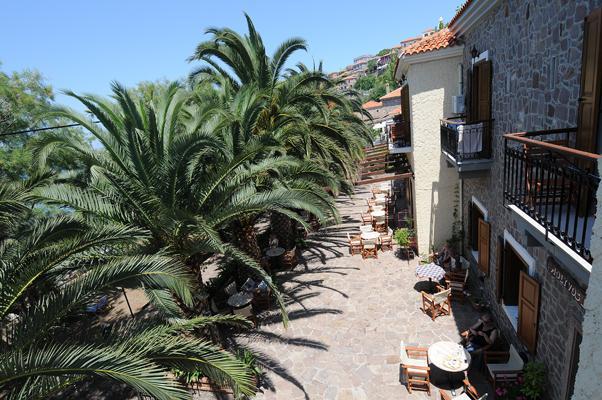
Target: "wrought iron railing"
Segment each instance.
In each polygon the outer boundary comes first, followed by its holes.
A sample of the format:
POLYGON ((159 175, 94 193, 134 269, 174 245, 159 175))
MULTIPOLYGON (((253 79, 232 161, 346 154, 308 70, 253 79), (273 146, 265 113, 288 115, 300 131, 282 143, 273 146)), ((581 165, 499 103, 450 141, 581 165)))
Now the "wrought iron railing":
POLYGON ((452 157, 458 162, 491 158, 491 140, 492 124, 493 120, 483 120, 468 124, 462 119, 440 119, 440 125, 441 149, 452 157))
POLYGON ((595 162, 599 155, 574 149, 576 128, 505 134, 504 171, 504 196, 506 201, 516 206, 543 227, 547 237, 550 233, 555 236, 586 260, 591 263, 590 241, 596 209, 596 193, 600 180, 596 170, 597 166, 595 162))

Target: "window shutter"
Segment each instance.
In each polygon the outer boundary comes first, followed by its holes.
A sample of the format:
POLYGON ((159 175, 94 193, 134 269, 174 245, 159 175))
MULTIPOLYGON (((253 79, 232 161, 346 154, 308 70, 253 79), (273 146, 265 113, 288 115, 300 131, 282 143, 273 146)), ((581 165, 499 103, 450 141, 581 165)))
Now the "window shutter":
POLYGON ((402 86, 401 93, 401 106, 403 122, 403 125, 402 129, 403 133, 408 138, 410 134, 410 107, 409 92, 409 88, 407 84, 402 86))
POLYGON ((501 300, 503 292, 503 279, 504 257, 504 244, 505 246, 504 240, 502 236, 498 236, 496 264, 496 297, 499 303, 500 299, 501 300))
POLYGON ((475 242, 474 238, 476 233, 474 230, 474 222, 473 224, 474 213, 473 208, 474 206, 472 202, 469 203, 468 212, 469 216, 468 223, 468 229, 469 247, 470 251, 476 250, 473 245, 474 241, 475 242))
POLYGON ((581 92, 579 100, 578 119, 578 130, 576 147, 581 150, 597 153, 598 120, 600 107, 599 101, 602 83, 602 8, 599 8, 586 17, 584 27, 581 80, 581 92))
POLYGON ((535 354, 537 339, 538 315, 539 307, 540 287, 539 283, 523 271, 521 271, 519 285, 519 304, 518 327, 518 335, 532 354, 535 354))
POLYGON ((486 222, 482 219, 479 219, 478 224, 478 250, 479 254, 478 258, 478 264, 479 268, 485 275, 489 275, 489 255, 490 233, 490 224, 486 222))
POLYGON ((491 120, 491 109, 492 77, 492 62, 490 60, 479 63, 478 70, 478 84, 477 105, 478 109, 477 114, 477 120, 481 121, 483 120, 491 120))

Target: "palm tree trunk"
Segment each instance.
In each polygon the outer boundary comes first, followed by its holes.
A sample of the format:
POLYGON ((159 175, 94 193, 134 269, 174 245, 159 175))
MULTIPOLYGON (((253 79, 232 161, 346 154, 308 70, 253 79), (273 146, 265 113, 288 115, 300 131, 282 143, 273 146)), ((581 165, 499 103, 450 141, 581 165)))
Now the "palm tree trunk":
POLYGON ((254 225, 256 221, 253 219, 245 219, 247 220, 241 221, 237 224, 239 232, 235 237, 236 242, 239 248, 252 258, 259 262, 261 258, 262 253, 257 240, 257 237, 254 225))
POLYGON ((275 212, 271 214, 271 219, 270 223, 272 231, 277 237, 279 241, 279 246, 284 248, 288 250, 292 248, 295 241, 293 229, 293 225, 291 219, 287 216, 283 214, 275 212))

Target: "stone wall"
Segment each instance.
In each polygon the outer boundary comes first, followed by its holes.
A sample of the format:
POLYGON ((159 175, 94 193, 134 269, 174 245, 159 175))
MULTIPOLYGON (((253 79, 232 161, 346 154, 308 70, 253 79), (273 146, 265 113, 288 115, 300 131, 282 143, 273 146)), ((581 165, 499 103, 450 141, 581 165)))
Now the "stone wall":
POLYGON ((440 60, 435 60, 411 65, 407 74, 410 99, 411 128, 413 152, 410 159, 415 178, 414 198, 418 247, 421 254, 429 254, 431 247, 440 248, 452 235, 453 209, 459 199, 457 172, 446 164, 440 148, 440 119, 451 114, 451 97, 457 94, 458 78, 457 72, 461 57, 457 56, 440 60))
MULTIPOLYGON (((485 278, 483 286, 504 333, 519 349, 525 350, 517 338, 508 318, 495 299, 497 239, 506 229, 537 260, 534 276, 541 284, 541 294, 537 350, 535 357, 547 365, 549 379, 547 397, 556 400, 565 399, 570 356, 570 347, 575 328, 579 331, 584 311, 546 271, 547 253, 543 247, 530 247, 524 232, 518 230, 503 200, 503 133, 569 127, 576 126, 580 79, 581 51, 583 32, 583 19, 592 10, 602 5, 602 0, 521 0, 501 0, 493 10, 461 38, 465 45, 464 66, 469 67, 471 59, 470 51, 474 46, 480 53, 486 51, 493 67, 492 83, 493 153, 494 165, 485 176, 463 179, 463 212, 467 219, 470 200, 473 195, 487 208, 491 225, 490 276, 485 278)), ((463 228, 468 231, 467 223, 463 228)))

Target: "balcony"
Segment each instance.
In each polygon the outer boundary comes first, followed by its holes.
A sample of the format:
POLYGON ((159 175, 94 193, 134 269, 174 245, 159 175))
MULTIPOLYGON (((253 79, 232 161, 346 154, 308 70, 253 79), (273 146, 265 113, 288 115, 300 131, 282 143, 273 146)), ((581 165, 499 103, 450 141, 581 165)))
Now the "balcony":
POLYGON ((471 124, 467 124, 464 119, 458 118, 455 119, 448 118, 440 120, 441 149, 443 154, 446 158, 447 162, 455 167, 459 173, 468 173, 478 171, 485 171, 489 170, 492 164, 491 151, 491 144, 492 120, 485 120, 476 122, 471 124))
POLYGON ((505 139, 504 160, 504 198, 516 215, 526 222, 525 226, 532 237, 543 236, 542 242, 548 247, 559 249, 571 256, 576 255, 582 259, 577 261, 588 270, 592 267, 581 262, 592 263, 590 243, 596 210, 596 193, 600 180, 598 175, 596 162, 600 155, 574 149, 576 128, 515 133, 503 135, 505 139))
POLYGON ((409 132, 408 126, 400 117, 396 117, 393 122, 387 125, 388 133, 388 144, 389 154, 397 154, 408 153, 412 152, 412 147, 410 131, 409 132))

